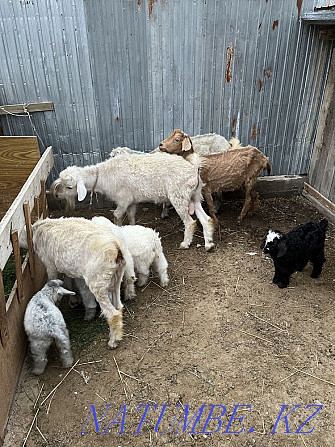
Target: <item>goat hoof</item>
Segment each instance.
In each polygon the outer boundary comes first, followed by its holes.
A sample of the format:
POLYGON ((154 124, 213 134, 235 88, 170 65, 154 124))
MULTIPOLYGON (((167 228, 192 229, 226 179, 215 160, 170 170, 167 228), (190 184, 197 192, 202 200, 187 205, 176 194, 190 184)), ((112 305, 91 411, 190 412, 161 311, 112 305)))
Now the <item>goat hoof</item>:
POLYGON ((188 249, 190 244, 188 243, 183 242, 181 243, 179 248, 182 249, 188 249))
POLYGON ((111 341, 111 339, 108 343, 108 347, 111 349, 113 349, 117 348, 118 344, 117 341, 113 340, 115 341, 111 341))
POLYGON ((167 212, 162 212, 161 215, 161 219, 164 219, 165 220, 169 218, 169 213, 167 212))
POLYGON ((133 292, 128 292, 124 294, 124 301, 128 301, 133 300, 136 296, 136 295, 135 291, 131 291, 133 292))
POLYGON ((80 303, 76 296, 77 295, 73 296, 74 295, 70 296, 69 301, 69 307, 72 309, 78 307, 78 306, 80 303))
POLYGON ((34 375, 40 375, 44 372, 44 368, 42 369, 34 369, 33 372, 34 375))
POLYGON ((212 251, 214 247, 214 243, 212 241, 211 243, 205 244, 205 249, 207 252, 212 251))
POLYGON ((279 282, 277 283, 278 287, 282 289, 287 287, 287 284, 281 283, 283 282, 279 282))
POLYGON ((142 287, 146 285, 148 281, 148 277, 144 277, 143 279, 142 277, 137 280, 137 284, 135 284, 139 287, 142 287))
POLYGON ((63 362, 63 367, 65 368, 69 368, 73 365, 73 361, 74 360, 70 361, 63 362))

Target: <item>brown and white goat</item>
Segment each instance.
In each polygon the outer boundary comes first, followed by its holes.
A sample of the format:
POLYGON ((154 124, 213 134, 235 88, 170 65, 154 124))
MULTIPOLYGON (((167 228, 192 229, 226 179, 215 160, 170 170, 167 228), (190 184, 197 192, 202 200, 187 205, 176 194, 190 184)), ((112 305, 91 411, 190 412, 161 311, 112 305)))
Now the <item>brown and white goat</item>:
MULTIPOLYGON (((209 209, 209 213, 217 226, 218 222, 215 214, 213 200, 211 194, 214 192, 234 191, 243 188, 245 191, 245 198, 244 205, 238 218, 238 222, 242 220, 249 211, 251 213, 259 209, 259 194, 254 189, 255 182, 262 170, 266 168, 269 175, 271 169, 268 157, 256 148, 251 146, 247 146, 233 149, 220 153, 210 154, 202 156, 200 176, 205 185, 202 187, 202 193, 207 203, 209 209)), ((198 156, 194 152, 191 138, 180 129, 175 129, 168 138, 160 143, 159 149, 163 152, 180 155, 191 163, 195 162, 198 156)))

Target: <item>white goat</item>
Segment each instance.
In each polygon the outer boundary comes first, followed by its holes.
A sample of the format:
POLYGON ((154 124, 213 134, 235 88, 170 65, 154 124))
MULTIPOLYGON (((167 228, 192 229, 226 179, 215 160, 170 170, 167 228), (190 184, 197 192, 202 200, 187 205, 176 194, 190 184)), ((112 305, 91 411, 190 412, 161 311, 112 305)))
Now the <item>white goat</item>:
MULTIPOLYGON (((205 155, 213 153, 218 153, 235 148, 240 147, 240 142, 237 138, 232 138, 228 141, 222 136, 218 134, 214 133, 208 133, 191 137, 194 151, 199 155, 205 155)), ((112 158, 120 155, 129 154, 136 154, 140 155, 142 154, 146 154, 146 152, 134 150, 127 147, 118 147, 111 150, 110 156, 112 158)), ((148 153, 157 153, 160 151, 159 147, 148 153)))
MULTIPOLYGON (((240 141, 236 138, 232 138, 228 141, 222 136, 218 134, 214 133, 208 133, 191 137, 195 154, 201 156, 210 154, 215 153, 220 153, 235 148, 240 147, 240 141)), ((169 214, 169 205, 163 205, 161 216, 164 219, 168 218, 169 214)), ((112 151, 111 156, 121 155, 125 153, 124 148, 117 148, 112 151)), ((215 197, 214 202, 214 207, 218 210, 220 206, 220 201, 218 197, 215 197)), ((160 151, 160 147, 157 147, 153 152, 155 153, 160 151)))
POLYGON ((47 364, 47 351, 54 340, 60 353, 61 359, 64 367, 70 367, 73 363, 68 331, 61 311, 56 307, 56 303, 65 295, 74 295, 74 292, 64 289, 62 280, 51 280, 37 293, 33 296, 26 308, 24 319, 24 327, 30 344, 30 348, 34 364, 33 374, 39 375, 43 373, 47 364))
POLYGON ((159 277, 161 287, 164 287, 168 285, 169 280, 167 272, 168 263, 164 255, 159 235, 157 232, 150 228, 138 225, 129 225, 120 227, 114 224, 108 219, 102 216, 93 217, 92 222, 109 227, 116 237, 123 240, 124 243, 127 247, 133 259, 135 272, 138 274, 138 279, 137 283, 140 288, 145 285, 148 279, 150 267, 152 263, 159 277))
MULTIPOLYGON (((107 227, 118 238, 122 240, 127 247, 133 259, 135 271, 138 273, 138 286, 141 287, 145 285, 148 279, 150 267, 153 265, 159 277, 161 286, 164 287, 168 285, 169 280, 167 272, 168 263, 164 255, 159 236, 159 234, 152 229, 137 225, 133 226, 131 225, 119 227, 103 216, 93 217, 92 222, 107 227)), ((85 320, 90 320, 94 318, 96 310, 97 304, 94 296, 89 289, 82 278, 74 278, 74 286, 76 290, 81 297, 85 310, 85 320)), ((79 301, 71 298, 71 305, 76 305, 79 301)))
POLYGON ((116 347, 118 341, 122 339, 122 306, 120 298, 120 286, 125 268, 125 248, 122 241, 116 238, 111 231, 106 230, 101 226, 83 218, 70 218, 48 219, 39 220, 32 225, 34 250, 46 267, 48 279, 56 279, 58 272, 63 273, 72 278, 83 278, 100 305, 103 314, 107 319, 110 330, 110 338, 108 344, 111 348, 116 347))
POLYGON ((218 134, 214 133, 208 133, 210 134, 197 135, 192 137, 192 139, 194 150, 198 155, 203 155, 213 153, 223 152, 232 148, 231 144, 222 136, 218 134))
POLYGON ((206 251, 214 246, 212 238, 214 230, 212 220, 204 211, 201 205, 201 193, 202 183, 199 173, 200 166, 192 165, 178 156, 172 157, 168 154, 154 153, 156 154, 130 155, 125 155, 112 158, 93 166, 79 167, 74 166, 66 168, 52 185, 51 190, 56 199, 68 199, 77 196, 79 201, 84 200, 88 191, 104 194, 118 205, 114 213, 117 224, 121 225, 124 214, 127 213, 130 223, 135 225, 136 204, 142 202, 165 203, 171 203, 184 223, 184 239, 180 246, 182 248, 188 248, 192 242, 196 223, 190 216, 195 212, 202 225, 206 251))
MULTIPOLYGON (((240 143, 239 139, 233 138, 228 141, 222 136, 218 134, 214 133, 209 133, 207 134, 197 135, 192 137, 193 148, 196 154, 201 155, 205 155, 213 153, 218 153, 238 147, 240 143)), ((120 154, 125 153, 124 148, 117 148, 112 151, 111 156, 119 155, 120 154)), ((156 153, 160 151, 159 146, 152 151, 152 153, 156 153)))
POLYGON ((133 150, 127 147, 118 147, 111 150, 110 157, 113 158, 117 156, 126 154, 137 155, 142 155, 146 154, 146 152, 133 150))

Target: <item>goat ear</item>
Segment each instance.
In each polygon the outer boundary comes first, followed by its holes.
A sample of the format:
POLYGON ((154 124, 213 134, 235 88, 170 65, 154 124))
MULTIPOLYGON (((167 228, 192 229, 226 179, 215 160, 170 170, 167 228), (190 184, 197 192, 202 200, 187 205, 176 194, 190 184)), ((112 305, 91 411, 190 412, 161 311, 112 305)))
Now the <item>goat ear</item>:
POLYGON ((76 293, 72 291, 66 289, 62 287, 59 287, 57 292, 58 294, 63 296, 64 295, 76 295, 76 293))
POLYGON ((79 179, 77 183, 77 187, 78 201, 83 201, 85 198, 87 193, 87 189, 86 188, 83 180, 81 179, 79 179))
POLYGON ((277 257, 281 257, 284 256, 287 250, 287 246, 285 242, 286 241, 280 241, 277 248, 278 248, 277 257))
POLYGON ((186 151, 184 152, 191 150, 192 146, 191 140, 189 136, 185 134, 184 133, 184 138, 182 142, 182 151, 186 151))

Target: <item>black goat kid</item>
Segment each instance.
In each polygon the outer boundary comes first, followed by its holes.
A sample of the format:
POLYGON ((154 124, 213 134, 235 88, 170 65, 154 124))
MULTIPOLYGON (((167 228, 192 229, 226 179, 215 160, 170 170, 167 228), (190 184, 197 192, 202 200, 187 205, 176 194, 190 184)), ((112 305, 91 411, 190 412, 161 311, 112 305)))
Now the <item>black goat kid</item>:
POLYGON ((313 268, 311 278, 318 278, 321 273, 323 264, 325 262, 324 251, 325 235, 328 225, 328 221, 324 219, 319 223, 315 223, 311 222, 297 226, 286 234, 279 231, 275 231, 269 230, 268 234, 261 247, 264 253, 269 253, 274 262, 275 272, 273 281, 280 288, 284 288, 288 286, 290 276, 296 271, 302 271, 309 260, 313 264, 313 268))

